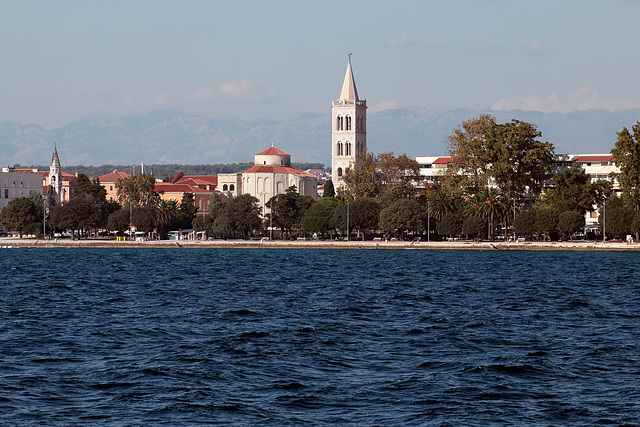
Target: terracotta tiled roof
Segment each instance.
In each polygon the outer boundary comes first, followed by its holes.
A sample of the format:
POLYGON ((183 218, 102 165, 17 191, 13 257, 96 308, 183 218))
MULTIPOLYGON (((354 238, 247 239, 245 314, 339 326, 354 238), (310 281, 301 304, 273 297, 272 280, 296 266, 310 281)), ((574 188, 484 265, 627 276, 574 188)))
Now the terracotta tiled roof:
POLYGON ((205 190, 196 186, 187 184, 169 183, 164 182, 160 183, 155 183, 155 191, 163 191, 166 193, 183 193, 187 192, 196 193, 211 193, 211 190, 205 190))
POLYGON ((260 153, 256 154, 259 155, 284 155, 289 156, 289 154, 285 153, 282 151, 274 147, 269 147, 269 148, 260 153))
POLYGON ((44 174, 44 172, 39 171, 36 169, 14 169, 14 172, 19 173, 33 173, 44 174))
POLYGON ((451 162, 451 157, 440 157, 434 161, 433 162, 432 164, 449 164, 447 163, 451 162))
POLYGON ((130 177, 131 175, 125 172, 116 170, 114 172, 98 177, 100 183, 114 183, 118 181, 118 180, 122 180, 130 177))
POLYGON ((173 183, 180 184, 186 183, 189 184, 202 186, 203 185, 210 185, 217 186, 218 180, 217 175, 213 175, 209 176, 205 175, 200 176, 197 175, 193 176, 183 176, 176 180, 174 179, 173 183))
POLYGON ((577 162, 604 162, 615 161, 615 157, 611 155, 608 155, 605 154, 601 155, 582 155, 577 157, 574 161, 577 162))
POLYGON ((315 176, 305 172, 303 172, 293 168, 284 166, 273 166, 261 165, 256 165, 242 173, 287 173, 299 176, 310 177, 315 177, 315 176))

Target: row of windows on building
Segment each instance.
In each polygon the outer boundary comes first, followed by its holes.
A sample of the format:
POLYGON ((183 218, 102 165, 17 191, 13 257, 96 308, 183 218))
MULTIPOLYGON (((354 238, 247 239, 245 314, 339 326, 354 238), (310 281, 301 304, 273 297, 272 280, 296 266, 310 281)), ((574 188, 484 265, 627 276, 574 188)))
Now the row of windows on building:
MULTIPOLYGON (((26 188, 32 188, 36 189, 37 188, 42 187, 42 181, 40 180, 35 181, 27 180, 26 183, 26 188)), ((18 181, 16 180, 12 180, 12 183, 9 179, 5 179, 4 182, 4 187, 9 189, 12 185, 13 188, 18 188, 18 181)), ((21 188, 25 188, 25 184, 24 180, 20 180, 19 183, 19 187, 21 188)))
MULTIPOLYGON (((344 142, 338 142, 336 148, 336 156, 353 156, 352 147, 352 143, 348 142, 342 143, 344 142)), ((360 154, 362 151, 363 142, 356 142, 356 155, 360 154)))
MULTIPOLYGON (((3 193, 0 189, 0 197, 1 199, 4 194, 4 199, 9 199, 10 193, 9 194, 9 189, 4 189, 4 191, 3 193)), ((25 197, 25 196, 24 192, 20 191, 19 194, 14 190, 12 193, 12 198, 21 197, 25 197)))
MULTIPOLYGON (((352 131, 352 117, 348 115, 344 116, 338 115, 336 118, 336 131, 352 131)), ((364 116, 356 116, 356 132, 364 131, 364 116)))

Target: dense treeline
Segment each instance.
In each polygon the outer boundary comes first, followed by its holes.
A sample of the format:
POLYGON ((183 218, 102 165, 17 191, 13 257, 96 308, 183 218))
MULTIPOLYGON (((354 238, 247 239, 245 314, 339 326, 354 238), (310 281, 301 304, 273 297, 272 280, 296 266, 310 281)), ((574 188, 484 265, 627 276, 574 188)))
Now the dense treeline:
MULTIPOLYGON (((250 168, 255 164, 247 162, 242 163, 218 164, 185 165, 173 164, 160 164, 144 165, 145 173, 152 173, 155 177, 160 178, 168 176, 175 176, 180 170, 186 175, 216 175, 222 173, 230 173, 241 172, 250 168)), ((133 169, 132 165, 106 165, 98 166, 65 166, 63 170, 67 173, 74 174, 78 173, 86 175, 91 179, 108 174, 117 169, 131 174, 133 169)), ((326 170, 324 164, 320 163, 292 163, 292 167, 300 170, 317 169, 326 170)), ((48 170, 49 166, 29 166, 28 168, 38 168, 38 170, 48 170)), ((136 174, 141 172, 141 165, 135 165, 136 174)), ((16 163, 15 168, 26 168, 16 163)))
POLYGON ((83 173, 78 177, 73 199, 61 206, 53 206, 50 199, 34 193, 30 197, 12 200, 0 215, 0 225, 11 231, 38 233, 45 215, 49 224, 59 230, 97 230, 103 228, 122 234, 131 224, 139 231, 154 231, 163 237, 170 230, 190 227, 218 238, 244 238, 267 235, 275 231, 274 237, 285 238, 319 235, 331 238, 349 235, 357 239, 375 234, 402 239, 419 236, 433 240, 449 237, 502 239, 512 235, 538 239, 570 239, 584 231, 586 215, 598 215, 601 230, 611 237, 634 234, 640 238, 640 121, 629 131, 626 127, 619 133, 612 154, 620 171, 611 175, 619 185, 619 191, 613 192, 613 180, 592 181, 582 168, 575 166, 560 171, 553 169, 554 145, 538 140, 541 136, 535 125, 515 120, 498 124, 492 116, 483 115, 463 123, 448 137, 449 166, 439 180, 417 191, 413 184, 421 181, 419 164, 405 155, 361 153, 356 163, 344 172, 344 185, 337 188, 328 180, 322 200, 317 201, 299 194, 294 186, 267 202, 265 216, 256 198, 249 195, 235 197, 212 193, 212 203, 206 216, 197 217, 192 193, 187 193, 181 203, 163 201, 155 190, 155 179, 149 175, 139 175, 117 183, 119 204, 105 202, 105 191, 96 180, 91 181, 83 173))

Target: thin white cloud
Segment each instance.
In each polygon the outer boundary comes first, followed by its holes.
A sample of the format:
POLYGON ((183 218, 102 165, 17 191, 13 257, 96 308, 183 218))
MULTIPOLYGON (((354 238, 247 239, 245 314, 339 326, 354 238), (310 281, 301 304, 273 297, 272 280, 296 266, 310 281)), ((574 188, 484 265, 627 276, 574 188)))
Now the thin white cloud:
POLYGON ((550 48, 544 44, 538 41, 529 41, 517 43, 517 48, 527 53, 534 54, 544 54, 550 52, 550 48))
POLYGON ((227 81, 216 87, 205 86, 196 91, 194 95, 196 99, 203 101, 209 101, 216 98, 239 99, 257 100, 275 97, 275 92, 271 89, 262 87, 247 79, 227 81))
POLYGON ((390 47, 405 47, 409 45, 410 44, 407 35, 403 35, 390 41, 389 44, 390 47))
POLYGON ((492 110, 512 110, 517 109, 529 111, 555 112, 568 113, 574 111, 579 111, 593 109, 602 109, 610 111, 614 111, 626 109, 639 108, 640 102, 630 99, 608 98, 600 97, 598 93, 589 87, 585 87, 576 91, 565 100, 561 99, 557 93, 553 93, 546 97, 542 97, 533 95, 528 95, 523 97, 507 98, 503 98, 494 103, 491 107, 492 110))
POLYGON ((369 112, 374 113, 385 110, 397 109, 398 107, 398 103, 394 100, 386 100, 388 101, 383 101, 371 107, 369 107, 369 112))

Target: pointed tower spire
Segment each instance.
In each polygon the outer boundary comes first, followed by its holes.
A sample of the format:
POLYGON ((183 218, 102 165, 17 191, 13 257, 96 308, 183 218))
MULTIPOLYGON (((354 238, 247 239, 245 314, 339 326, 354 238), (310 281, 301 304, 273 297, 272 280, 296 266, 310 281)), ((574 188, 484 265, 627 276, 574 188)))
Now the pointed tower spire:
POLYGON ((57 150, 57 146, 54 145, 54 149, 52 158, 51 167, 54 167, 58 169, 56 170, 59 170, 61 166, 57 150))
POLYGON ((342 89, 339 100, 359 100, 351 65, 351 53, 349 53, 349 57, 348 64, 342 89))

